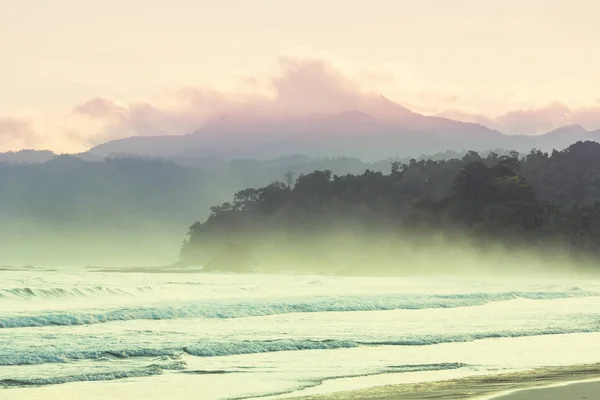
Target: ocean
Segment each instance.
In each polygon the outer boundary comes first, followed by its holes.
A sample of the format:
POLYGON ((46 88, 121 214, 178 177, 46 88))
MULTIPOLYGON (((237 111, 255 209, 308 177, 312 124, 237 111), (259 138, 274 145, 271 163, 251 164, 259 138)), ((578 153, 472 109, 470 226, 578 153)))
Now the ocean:
POLYGON ((193 270, 174 273, 163 270, 118 271, 89 268, 7 268, 0 268, 0 398, 5 400, 61 399, 77 395, 90 399, 162 399, 166 398, 215 400, 222 399, 281 398, 397 383, 410 383, 538 368, 600 362, 600 282, 588 279, 542 279, 470 278, 441 276, 419 277, 347 277, 292 274, 208 274, 193 270))

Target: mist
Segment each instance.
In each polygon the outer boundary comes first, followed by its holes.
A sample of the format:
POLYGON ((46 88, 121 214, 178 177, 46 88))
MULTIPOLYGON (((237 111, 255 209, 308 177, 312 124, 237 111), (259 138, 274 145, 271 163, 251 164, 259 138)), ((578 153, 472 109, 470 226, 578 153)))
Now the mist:
POLYGON ((130 156, 126 157, 89 160, 85 155, 70 156, 58 155, 48 152, 19 152, 0 155, 0 182, 0 265, 79 266, 102 266, 121 267, 170 265, 178 260, 178 253, 188 228, 195 220, 207 218, 213 205, 226 201, 232 194, 250 185, 260 186, 281 178, 288 172, 297 175, 328 167, 340 174, 359 173, 365 169, 389 170, 389 160, 384 160, 374 163, 366 163, 356 158, 317 159, 299 155, 269 160, 220 159, 211 157, 194 157, 165 160, 130 156))
POLYGON ((228 233, 226 238, 209 239, 198 250, 202 256, 196 259, 197 254, 186 254, 178 265, 202 267, 205 272, 333 274, 343 276, 389 276, 422 277, 449 276, 469 278, 514 278, 525 281, 540 279, 568 277, 600 276, 593 255, 574 252, 572 248, 556 243, 533 245, 489 237, 475 237, 461 231, 460 227, 442 230, 426 229, 392 229, 374 226, 368 229, 357 229, 346 222, 339 222, 335 228, 331 224, 309 232, 295 232, 272 230, 264 232, 228 233), (187 262, 186 257, 195 260, 187 262))
POLYGON ((600 3, 548 1, 311 1, 116 0, 43 2, 23 0, 1 8, 0 127, 0 400, 111 400, 352 399, 532 398, 541 395, 553 400, 598 397, 600 382, 579 382, 530 394, 529 388, 600 378, 600 92, 598 43, 600 3), (505 396, 503 390, 526 390, 505 396))

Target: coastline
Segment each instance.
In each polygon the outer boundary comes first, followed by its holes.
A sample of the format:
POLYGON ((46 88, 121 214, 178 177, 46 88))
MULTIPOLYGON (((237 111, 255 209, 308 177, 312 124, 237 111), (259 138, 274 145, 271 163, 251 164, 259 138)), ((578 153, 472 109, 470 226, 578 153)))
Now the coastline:
POLYGON ((600 391, 600 380, 594 380, 590 381, 585 381, 575 382, 552 386, 533 389, 520 390, 498 396, 494 396, 489 400, 561 400, 584 399, 588 399, 592 400, 598 398, 600 391))
POLYGON ((410 384, 388 385, 350 391, 337 392, 317 395, 288 397, 292 400, 389 400, 404 399, 408 400, 439 399, 515 400, 536 399, 531 393, 538 390, 541 395, 540 399, 550 399, 563 400, 582 397, 574 397, 572 391, 583 393, 600 393, 600 363, 593 364, 533 369, 525 371, 493 375, 472 376, 467 378, 410 384))

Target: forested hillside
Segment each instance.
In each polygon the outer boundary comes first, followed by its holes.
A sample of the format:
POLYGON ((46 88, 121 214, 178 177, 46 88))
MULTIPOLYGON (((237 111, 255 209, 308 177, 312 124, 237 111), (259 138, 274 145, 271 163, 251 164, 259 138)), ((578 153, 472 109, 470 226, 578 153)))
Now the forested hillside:
POLYGON ((593 142, 579 142, 561 151, 554 151, 550 154, 535 150, 521 157, 516 151, 504 157, 492 152, 484 158, 475 152, 469 152, 460 159, 392 162, 387 173, 368 170, 361 174, 336 175, 329 170, 318 170, 294 179, 288 178, 257 189, 250 188, 237 192, 231 201, 213 207, 207 221, 193 224, 181 253, 183 263, 204 265, 209 269, 251 269, 268 253, 290 256, 295 251, 306 260, 321 260, 346 254, 353 254, 351 263, 366 262, 373 252, 356 256, 354 245, 357 238, 376 241, 378 245, 392 237, 401 238, 404 244, 442 234, 450 241, 460 239, 477 248, 502 244, 508 249, 537 249, 543 252, 559 252, 577 258, 596 255, 600 239, 600 144, 593 142), (331 240, 337 244, 334 256, 331 240))
POLYGON ((312 159, 301 155, 266 161, 248 160, 198 160, 186 166, 168 160, 122 157, 88 162, 76 156, 58 156, 48 152, 5 153, 0 159, 0 264, 53 264, 70 265, 91 264, 113 265, 170 263, 175 260, 181 240, 181 232, 191 219, 207 217, 213 204, 226 200, 233 193, 249 185, 264 185, 283 176, 288 172, 297 175, 319 169, 330 169, 339 173, 358 173, 366 168, 387 170, 389 161, 368 164, 354 158, 312 159))

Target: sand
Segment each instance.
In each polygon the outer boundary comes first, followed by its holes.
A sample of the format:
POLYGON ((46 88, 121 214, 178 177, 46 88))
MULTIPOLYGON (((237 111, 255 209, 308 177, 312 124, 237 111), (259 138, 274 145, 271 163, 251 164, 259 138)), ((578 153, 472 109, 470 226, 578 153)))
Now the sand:
POLYGON ((600 399, 600 364, 548 368, 512 373, 487 376, 479 376, 453 380, 412 384, 382 386, 366 389, 313 396, 295 397, 294 400, 391 400, 456 399, 533 400, 537 399, 552 400, 575 400, 579 399, 594 400, 600 399), (582 382, 566 386, 557 385, 569 383, 582 382), (556 386, 547 389, 539 389, 548 386, 556 386))
POLYGON ((578 399, 595 400, 600 399, 600 381, 593 382, 580 382, 556 387, 517 391, 512 393, 491 398, 494 400, 580 400, 578 399))
MULTIPOLYGON (((491 376, 480 376, 435 382, 382 386, 366 389, 308 397, 294 397, 295 399, 342 400, 453 400, 462 399, 487 400, 600 400, 600 364, 594 365, 545 369, 491 376), (588 381, 584 383, 572 383, 584 380, 588 381)), ((223 386, 234 384, 229 376, 225 375, 204 376, 205 382, 200 381, 198 375, 182 374, 164 374, 148 380, 146 378, 105 381, 78 382, 61 385, 54 385, 31 388, 0 389, 0 399, 5 400, 59 400, 81 398, 88 400, 131 400, 135 399, 154 400, 162 400, 169 398, 186 400, 206 398, 219 398, 223 386)))

